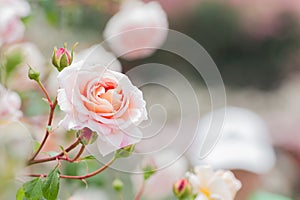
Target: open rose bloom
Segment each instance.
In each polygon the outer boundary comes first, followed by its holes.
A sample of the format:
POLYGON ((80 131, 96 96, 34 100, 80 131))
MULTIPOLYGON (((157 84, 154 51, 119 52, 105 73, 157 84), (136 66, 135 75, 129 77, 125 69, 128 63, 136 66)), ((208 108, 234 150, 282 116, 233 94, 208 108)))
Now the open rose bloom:
POLYGON ((216 171, 212 171, 214 170, 208 166, 198 166, 194 168, 194 173, 187 172, 187 176, 188 180, 192 186, 194 193, 197 194, 196 200, 233 200, 237 192, 241 187, 240 181, 235 178, 234 174, 230 171, 224 171, 220 170, 216 171))
POLYGON ((147 112, 141 91, 131 83, 127 76, 121 73, 107 69, 107 66, 94 64, 82 60, 74 63, 60 72, 58 78, 60 88, 58 91, 58 102, 61 108, 66 114, 65 118, 61 121, 61 125, 68 129, 80 130, 85 128, 97 133, 99 137, 97 144, 101 154, 105 155, 125 146, 139 142, 141 135, 141 131, 137 127, 143 120, 147 119, 147 112))

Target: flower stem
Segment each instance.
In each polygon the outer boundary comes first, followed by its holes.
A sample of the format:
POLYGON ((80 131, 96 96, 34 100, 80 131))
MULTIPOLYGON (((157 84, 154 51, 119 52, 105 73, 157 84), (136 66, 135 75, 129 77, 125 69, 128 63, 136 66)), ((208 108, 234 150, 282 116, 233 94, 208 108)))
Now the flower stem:
MULTIPOLYGON (((42 163, 50 161, 53 161, 61 158, 64 154, 64 152, 62 152, 57 155, 52 157, 39 159, 33 159, 32 161, 32 159, 28 161, 28 165, 36 164, 38 163, 42 163)), ((78 137, 77 140, 70 145, 70 146, 65 149, 65 152, 69 152, 73 149, 80 144, 80 140, 78 137)), ((83 151, 84 149, 82 150, 82 149, 79 151, 80 155, 79 156, 83 153, 82 152, 80 153, 81 150, 83 151)), ((76 158, 78 156, 77 154, 76 158)))
POLYGON ((52 103, 51 99, 46 89, 40 80, 37 81, 37 82, 40 87, 45 95, 49 104, 49 105, 52 110, 53 105, 55 108, 54 103, 52 103))
POLYGON ((135 200, 140 200, 141 197, 144 191, 145 187, 145 182, 146 182, 144 178, 141 186, 139 190, 134 199, 135 200))
MULTIPOLYGON (((83 180, 94 176, 100 173, 110 166, 116 159, 114 156, 110 161, 97 170, 91 173, 89 173, 85 175, 74 176, 70 175, 60 175, 60 178, 69 179, 78 179, 83 180)), ((30 174, 27 176, 36 177, 47 177, 47 174, 30 174)))
POLYGON ((85 145, 82 145, 79 151, 75 157, 72 159, 67 161, 71 162, 74 162, 78 160, 82 154, 85 149, 85 145))
POLYGON ((45 135, 43 140, 37 151, 36 151, 32 157, 29 161, 29 162, 34 160, 36 157, 40 152, 44 146, 49 136, 50 132, 49 133, 49 128, 52 124, 54 113, 56 106, 58 102, 57 101, 57 97, 56 97, 52 105, 52 102, 50 106, 50 111, 48 121, 45 135))

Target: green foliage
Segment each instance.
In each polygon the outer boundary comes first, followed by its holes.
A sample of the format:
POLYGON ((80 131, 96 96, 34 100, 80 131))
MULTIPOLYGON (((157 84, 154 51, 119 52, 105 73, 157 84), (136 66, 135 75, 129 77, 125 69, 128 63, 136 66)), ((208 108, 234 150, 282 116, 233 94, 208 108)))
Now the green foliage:
POLYGON ((42 190, 42 184, 43 182, 41 178, 36 178, 30 181, 25 183, 19 191, 18 190, 17 197, 20 199, 24 198, 30 200, 44 200, 45 198, 43 197, 42 190))
POLYGON ((39 149, 40 145, 41 145, 38 141, 34 140, 33 143, 33 152, 35 152, 39 149))
POLYGON ((27 197, 26 199, 24 189, 22 186, 17 192, 16 196, 16 200, 27 200, 27 197))
POLYGON ((5 61, 5 64, 4 64, 6 71, 5 69, 6 73, 6 77, 8 77, 16 68, 22 61, 23 59, 22 53, 19 51, 14 51, 11 53, 7 54, 5 61))
POLYGON ((57 167, 51 171, 44 182, 43 183, 42 188, 43 196, 48 200, 56 200, 58 195, 59 187, 60 180, 58 167, 57 167))
POLYGON ((95 160, 96 159, 93 155, 90 155, 86 156, 80 159, 81 161, 86 160, 95 160))
POLYGON ((56 200, 58 195, 60 178, 59 179, 59 174, 58 167, 57 167, 51 171, 44 181, 42 178, 36 178, 23 184, 19 190, 17 192, 16 196, 16 200, 56 200))
POLYGON ((114 157, 117 158, 124 158, 129 157, 132 153, 135 147, 135 145, 130 145, 125 147, 124 147, 115 151, 115 153, 114 157))
POLYGON ((51 25, 55 26, 59 25, 60 17, 60 10, 58 6, 56 5, 56 1, 50 0, 40 0, 39 3, 44 11, 45 13, 46 18, 51 25))

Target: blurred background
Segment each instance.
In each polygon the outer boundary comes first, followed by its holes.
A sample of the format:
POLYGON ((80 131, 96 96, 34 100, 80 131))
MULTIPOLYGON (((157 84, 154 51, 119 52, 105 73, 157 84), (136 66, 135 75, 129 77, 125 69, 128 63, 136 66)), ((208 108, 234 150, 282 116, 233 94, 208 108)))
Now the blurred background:
MULTIPOLYGON (((222 76, 225 85, 228 105, 246 108, 253 111, 263 118, 270 132, 272 143, 276 151, 277 161, 275 167, 263 177, 262 189, 268 191, 290 197, 291 199, 300 200, 300 93, 300 0, 200 0, 158 0, 167 13, 171 29, 184 33, 194 39, 205 48, 216 64, 222 76)), ((80 44, 77 49, 79 51, 102 41, 102 32, 106 23, 112 15, 118 11, 119 2, 111 0, 40 0, 31 0, 32 14, 25 19, 26 26, 25 41, 34 43, 40 49, 42 56, 49 60, 54 46, 61 46, 65 42, 72 44, 78 41, 80 44)), ((199 99, 202 116, 210 110, 209 99, 202 78, 195 74, 192 66, 183 59, 162 51, 158 51, 149 58, 133 61, 120 60, 122 64, 124 73, 138 65, 146 63, 160 63, 168 65, 184 74, 193 86, 199 99)), ((129 185, 124 187, 125 199, 132 199, 132 187, 130 177, 110 169, 109 173, 89 179, 90 187, 101 188, 107 191, 112 191, 110 184, 115 176, 121 178, 129 185)), ((33 118, 48 112, 47 107, 42 103, 35 102, 34 98, 42 95, 32 89, 30 93, 21 94, 24 101, 23 106, 26 115, 33 118), (27 106, 34 102, 36 106, 32 108, 27 106)), ((150 95, 145 94, 146 99, 159 97, 162 102, 171 102, 166 109, 171 113, 179 112, 172 105, 171 96, 162 91, 154 89, 150 95)), ((80 167, 70 164, 66 166, 67 173, 80 173, 80 167)), ((86 187, 80 181, 73 183, 65 181, 71 188, 86 187)), ((47 67, 45 78, 51 88, 51 76, 47 67)), ((176 123, 176 119, 171 119, 172 123, 176 123)), ((109 199, 117 199, 116 195, 109 199)), ((175 199, 171 195, 168 199, 175 199)), ((178 84, 174 79, 174 85, 178 84)))

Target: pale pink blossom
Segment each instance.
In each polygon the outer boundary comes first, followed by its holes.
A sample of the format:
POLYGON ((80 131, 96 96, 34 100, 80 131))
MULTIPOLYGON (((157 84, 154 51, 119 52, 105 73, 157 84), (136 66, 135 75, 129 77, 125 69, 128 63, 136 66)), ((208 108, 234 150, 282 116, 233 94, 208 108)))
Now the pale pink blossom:
POLYGON ((197 194, 196 200, 208 200, 212 199, 221 200, 234 200, 235 196, 237 192, 241 187, 241 181, 237 180, 232 172, 219 170, 220 171, 213 171, 212 167, 206 166, 198 166, 194 168, 194 173, 188 172, 186 175, 189 181, 193 188, 195 194, 197 194))
POLYGON ((9 46, 9 48, 5 49, 5 56, 10 56, 14 54, 20 54, 22 61, 21 63, 17 65, 10 75, 10 77, 8 77, 7 82, 9 88, 18 91, 23 91, 37 88, 38 86, 36 82, 34 81, 29 80, 28 75, 28 71, 29 67, 27 66, 31 66, 34 70, 40 72, 40 79, 43 80, 46 71, 45 60, 45 59, 38 47, 34 44, 29 42, 23 42, 25 43, 20 43, 9 46))
POLYGON ((108 43, 110 47, 116 55, 120 56, 128 60, 140 59, 151 55, 157 49, 163 44, 166 39, 168 32, 168 22, 166 14, 158 2, 153 2, 145 3, 141 1, 137 0, 126 0, 123 4, 119 12, 112 17, 108 22, 104 31, 104 37, 108 43))
POLYGON ((21 0, 1 0, 0 3, 0 46, 1 46, 6 43, 10 43, 14 42, 23 38, 24 33, 25 29, 24 25, 20 19, 22 17, 29 15, 30 11, 30 7, 27 1, 21 0))
POLYGON ((103 66, 96 64, 92 65, 84 60, 81 61, 74 62, 59 73, 58 78, 60 88, 58 91, 58 102, 62 111, 67 114, 60 124, 67 129, 73 129, 78 130, 86 127, 93 131, 98 133, 100 139, 97 140, 98 147, 102 156, 122 147, 139 142, 141 136, 141 132, 137 126, 148 117, 142 93, 137 87, 133 86, 127 76, 121 73, 110 70, 103 66))
POLYGON ((24 34, 25 28, 23 24, 20 20, 15 14, 12 10, 7 9, 3 8, 0 8, 0 46, 1 46, 6 43, 11 43, 16 41, 22 39, 24 34))
POLYGON ((10 91, 6 89, 1 85, 0 86, 0 121, 3 122, 12 120, 16 120, 22 116, 22 112, 20 111, 21 105, 21 100, 19 96, 16 92, 10 91))

